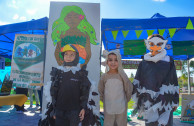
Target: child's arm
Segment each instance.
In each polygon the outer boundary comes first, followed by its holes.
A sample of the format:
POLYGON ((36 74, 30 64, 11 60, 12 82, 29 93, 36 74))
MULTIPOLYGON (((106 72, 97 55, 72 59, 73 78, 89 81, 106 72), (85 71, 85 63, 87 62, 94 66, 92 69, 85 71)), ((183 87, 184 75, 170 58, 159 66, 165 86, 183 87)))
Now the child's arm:
POLYGON ((53 116, 55 116, 55 112, 56 106, 57 97, 59 86, 59 79, 58 81, 59 78, 57 72, 59 71, 57 69, 53 67, 51 73, 50 72, 51 78, 51 80, 52 82, 50 91, 52 99, 53 111, 53 116))
POLYGON ((104 97, 104 82, 103 84, 104 79, 104 75, 101 76, 103 77, 101 77, 98 85, 98 89, 100 96, 100 100, 103 101, 104 97))

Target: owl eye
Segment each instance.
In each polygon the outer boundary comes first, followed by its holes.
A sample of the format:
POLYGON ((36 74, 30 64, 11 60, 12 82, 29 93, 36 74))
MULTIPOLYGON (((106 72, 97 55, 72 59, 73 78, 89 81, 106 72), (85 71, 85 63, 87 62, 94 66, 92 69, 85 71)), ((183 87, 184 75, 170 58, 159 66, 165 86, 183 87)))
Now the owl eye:
POLYGON ((158 46, 162 46, 163 44, 163 42, 161 42, 156 45, 158 46))
POLYGON ((152 46, 156 45, 152 42, 149 42, 150 47, 151 46, 152 46))

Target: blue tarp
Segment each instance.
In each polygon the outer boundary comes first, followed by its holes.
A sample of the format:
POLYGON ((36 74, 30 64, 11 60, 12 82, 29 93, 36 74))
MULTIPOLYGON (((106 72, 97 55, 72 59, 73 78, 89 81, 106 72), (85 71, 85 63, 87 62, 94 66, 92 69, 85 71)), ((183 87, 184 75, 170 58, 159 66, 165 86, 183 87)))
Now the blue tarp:
POLYGON ((40 34, 38 35, 44 34, 44 31, 47 31, 48 27, 48 19, 48 18, 46 17, 36 20, 29 21, 25 22, 12 24, 0 26, 0 56, 12 59, 12 54, 13 46, 14 42, 15 34, 40 34))
POLYGON ((159 29, 165 29, 163 36, 165 39, 169 39, 167 44, 171 46, 171 48, 167 50, 167 54, 171 56, 176 60, 185 60, 190 59, 194 57, 194 53, 193 55, 173 55, 173 47, 171 41, 194 41, 194 30, 187 30, 185 29, 188 23, 189 18, 193 24, 194 26, 194 17, 166 17, 161 15, 157 13, 149 19, 102 19, 101 25, 102 39, 104 46, 105 50, 112 50, 118 48, 115 46, 119 44, 121 54, 123 59, 139 59, 143 56, 141 55, 124 55, 124 40, 140 40, 145 39, 149 36, 148 35, 146 30, 154 30, 153 34, 157 34, 159 33, 159 29), (177 29, 173 37, 172 38, 170 37, 168 29, 172 29, 170 28, 175 28, 177 29), (139 38, 137 38, 135 31, 136 30, 143 30, 139 38), (113 31, 118 31, 118 33, 116 39, 114 39, 112 32, 113 31), (122 32, 123 31, 128 31, 126 30, 130 30, 125 38, 122 32))

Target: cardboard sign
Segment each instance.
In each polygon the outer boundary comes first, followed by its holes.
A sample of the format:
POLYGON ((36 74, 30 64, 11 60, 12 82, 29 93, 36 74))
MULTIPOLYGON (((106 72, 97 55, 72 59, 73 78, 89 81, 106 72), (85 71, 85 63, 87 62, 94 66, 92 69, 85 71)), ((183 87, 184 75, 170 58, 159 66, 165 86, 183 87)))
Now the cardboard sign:
MULTIPOLYGON (((49 23, 48 30, 46 54, 44 84, 46 88, 51 78, 50 73, 53 67, 62 66, 64 61, 63 56, 63 51, 67 48, 71 48, 79 53, 79 61, 80 67, 86 66, 86 70, 88 71, 88 77, 90 81, 94 86, 94 91, 98 92, 97 86, 100 78, 100 4, 96 3, 89 3, 67 2, 51 2, 50 5, 49 23)), ((43 110, 45 109, 46 105, 49 101, 48 101, 46 96, 50 96, 44 93, 43 100, 43 110)), ((96 103, 99 110, 99 97, 93 99, 96 103)), ((43 113, 43 118, 45 117, 43 113)))
MULTIPOLYGON (((137 69, 141 61, 134 61, 126 60, 122 60, 122 64, 124 69, 137 69)), ((175 62, 176 70, 181 70, 182 68, 182 62, 180 61, 175 61, 174 64, 175 62)))
POLYGON ((44 53, 44 35, 40 35, 24 34, 16 34, 15 37, 13 52, 12 56, 11 69, 11 75, 10 79, 13 80, 13 86, 24 88, 29 88, 36 89, 34 88, 39 88, 41 87, 31 86, 28 84, 33 83, 41 83, 43 80, 43 73, 44 53))
POLYGON ((182 106, 181 117, 181 121, 188 121, 186 122, 192 121, 193 123, 194 119, 194 96, 192 95, 190 95, 182 94, 182 106))

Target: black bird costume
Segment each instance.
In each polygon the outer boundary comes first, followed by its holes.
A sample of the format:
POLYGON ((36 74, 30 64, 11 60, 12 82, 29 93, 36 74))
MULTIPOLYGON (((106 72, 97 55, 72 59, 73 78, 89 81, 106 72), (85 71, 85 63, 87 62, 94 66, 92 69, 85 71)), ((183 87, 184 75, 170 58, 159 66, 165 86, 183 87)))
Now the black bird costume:
MULTIPOLYGON (((154 37, 146 41, 145 40, 146 44, 150 44, 150 42, 156 42, 152 46, 152 47, 156 45, 160 42, 160 43, 164 44, 164 47, 161 47, 160 53, 159 53, 154 56, 151 55, 151 53, 145 54, 144 57, 143 61, 139 64, 135 78, 133 83, 134 87, 133 93, 132 97, 135 102, 135 106, 134 113, 137 112, 143 115, 145 120, 146 120, 146 125, 152 126, 165 125, 169 126, 170 125, 169 121, 172 121, 172 118, 170 118, 172 115, 173 107, 178 106, 179 100, 179 88, 177 78, 176 70, 173 59, 171 57, 167 56, 166 55, 166 51, 164 48, 165 46, 165 40, 160 38, 157 36, 151 37, 154 37)), ((146 47, 150 49, 148 46, 146 47)), ((152 49, 151 52, 153 51, 152 49)))

